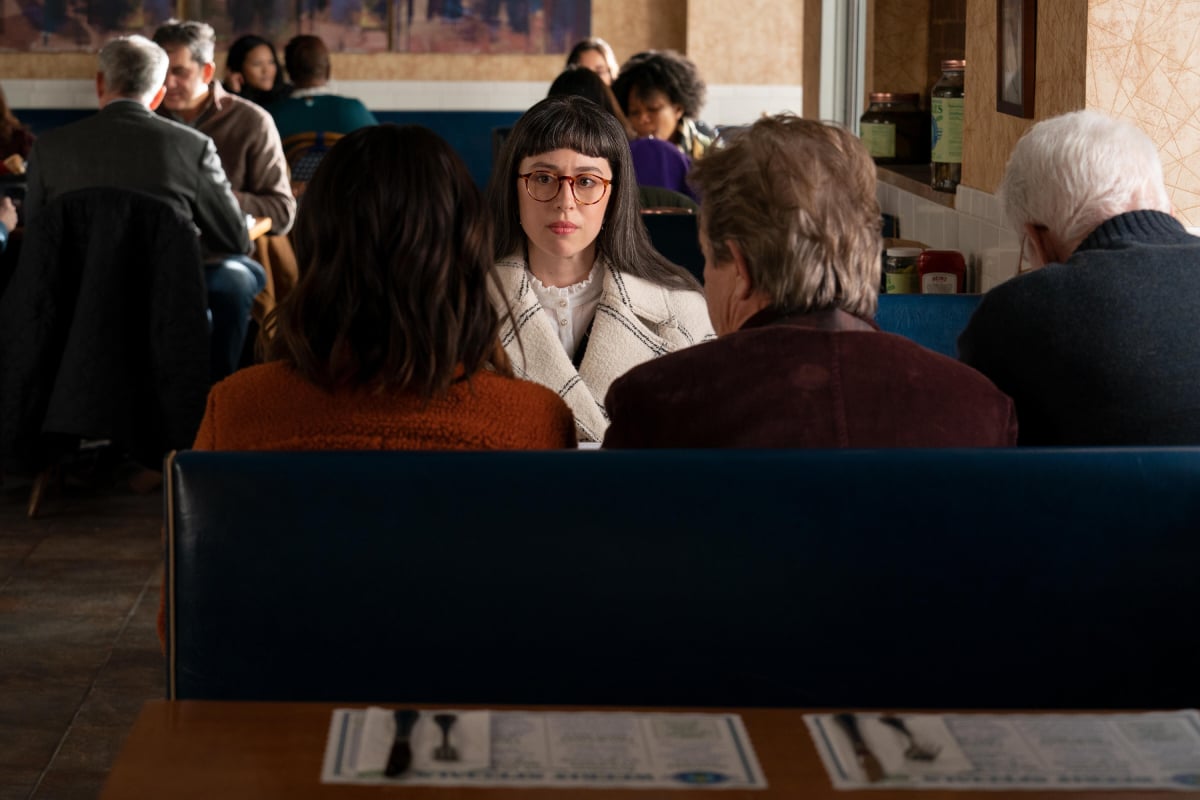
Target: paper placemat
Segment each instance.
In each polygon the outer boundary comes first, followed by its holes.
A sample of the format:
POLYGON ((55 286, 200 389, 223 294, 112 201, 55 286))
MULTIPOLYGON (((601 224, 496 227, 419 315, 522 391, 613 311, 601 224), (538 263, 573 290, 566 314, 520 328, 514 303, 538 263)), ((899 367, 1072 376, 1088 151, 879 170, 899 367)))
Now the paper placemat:
POLYGON ((1094 714, 903 714, 898 717, 920 747, 938 752, 932 760, 915 760, 904 755, 913 742, 894 724, 885 724, 880 713, 854 713, 861 738, 883 772, 881 780, 871 781, 846 729, 830 714, 808 714, 804 718, 835 788, 844 789, 948 789, 1003 790, 1160 789, 1200 791, 1200 716, 1195 709, 1165 712, 1094 714))
POLYGON ((545 786, 711 789, 764 789, 767 784, 741 718, 736 714, 420 710, 410 738, 413 760, 409 769, 395 778, 383 777, 382 770, 394 739, 393 709, 336 709, 331 719, 321 778, 323 783, 536 787, 545 786), (443 740, 432 715, 450 713, 459 718, 450 729, 449 744, 461 754, 458 762, 438 761, 431 755, 443 740))

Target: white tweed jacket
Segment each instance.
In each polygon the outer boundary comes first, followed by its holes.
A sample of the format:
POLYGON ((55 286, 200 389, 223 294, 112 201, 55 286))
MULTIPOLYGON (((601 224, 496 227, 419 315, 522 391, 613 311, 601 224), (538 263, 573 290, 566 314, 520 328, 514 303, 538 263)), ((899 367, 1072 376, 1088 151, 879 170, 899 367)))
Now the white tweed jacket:
POLYGON ((715 336, 703 295, 698 291, 668 289, 639 278, 622 273, 602 259, 603 284, 584 358, 578 370, 573 365, 530 283, 525 260, 520 256, 511 256, 496 263, 503 299, 496 304, 501 316, 501 340, 517 376, 542 384, 557 392, 573 411, 579 440, 600 442, 609 423, 603 404, 609 385, 633 366, 715 336), (512 309, 512 319, 508 318, 503 305, 512 309))

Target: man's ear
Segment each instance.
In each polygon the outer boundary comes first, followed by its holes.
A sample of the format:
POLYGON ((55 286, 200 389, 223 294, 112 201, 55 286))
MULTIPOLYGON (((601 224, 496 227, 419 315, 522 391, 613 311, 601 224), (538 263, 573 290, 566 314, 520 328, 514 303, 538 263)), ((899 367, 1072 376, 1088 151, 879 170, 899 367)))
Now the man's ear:
POLYGON ((102 98, 105 93, 105 81, 103 72, 98 71, 95 78, 97 98, 102 98))
POLYGON ((747 261, 744 254, 736 241, 729 239, 725 243, 730 252, 732 261, 737 275, 738 283, 736 287, 738 299, 746 299, 754 293, 755 288, 749 270, 747 261))
POLYGON ((207 62, 202 69, 202 80, 205 85, 210 84, 213 80, 215 73, 215 62, 207 62))
POLYGON ((166 86, 164 85, 159 87, 159 88, 151 100, 148 107, 152 111, 157 109, 165 97, 166 91, 166 86))
POLYGON ((1046 226, 1026 222, 1023 227, 1023 231, 1031 244, 1039 262, 1035 267, 1040 267, 1059 261, 1056 244, 1046 226))

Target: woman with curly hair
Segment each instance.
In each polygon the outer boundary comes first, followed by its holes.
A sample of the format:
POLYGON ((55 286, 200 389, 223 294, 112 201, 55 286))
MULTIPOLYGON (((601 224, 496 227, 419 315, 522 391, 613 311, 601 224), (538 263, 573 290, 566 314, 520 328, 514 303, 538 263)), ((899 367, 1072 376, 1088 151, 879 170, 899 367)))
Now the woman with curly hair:
POLYGON ((697 120, 705 102, 706 86, 693 62, 674 50, 642 52, 632 57, 622 66, 612 88, 624 112, 640 136, 651 136, 673 143, 690 158, 701 158, 713 142, 714 132, 697 120))

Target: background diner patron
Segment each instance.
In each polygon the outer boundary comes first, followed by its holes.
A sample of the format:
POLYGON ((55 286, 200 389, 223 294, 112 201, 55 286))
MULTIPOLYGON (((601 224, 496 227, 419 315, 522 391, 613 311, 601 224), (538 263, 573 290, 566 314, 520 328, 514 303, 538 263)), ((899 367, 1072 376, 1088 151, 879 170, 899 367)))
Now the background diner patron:
POLYGON ((1159 157, 1151 139, 1134 125, 1091 111, 1078 111, 1038 123, 1016 144, 999 189, 1009 222, 1026 235, 1036 271, 1008 280, 985 295, 959 340, 960 359, 984 373, 1014 400, 1020 425, 1020 445, 1200 445, 1200 347, 1196 335, 1196 311, 1200 306, 1200 238, 1190 235, 1172 215, 1159 157))

